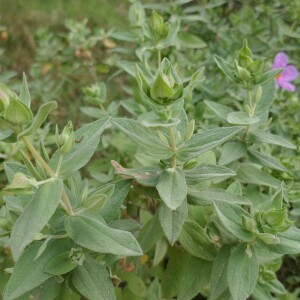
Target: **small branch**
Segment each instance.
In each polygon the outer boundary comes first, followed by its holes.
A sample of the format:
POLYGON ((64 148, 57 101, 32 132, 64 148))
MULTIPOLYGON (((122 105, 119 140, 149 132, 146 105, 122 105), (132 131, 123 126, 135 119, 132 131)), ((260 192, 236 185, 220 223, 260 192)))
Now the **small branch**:
MULTIPOLYGON (((37 150, 36 150, 27 137, 23 136, 22 139, 26 146, 29 150, 34 158, 38 161, 47 172, 51 178, 57 178, 57 176, 56 174, 47 163, 41 156, 37 150)), ((69 199, 64 189, 63 190, 62 194, 63 202, 63 206, 66 211, 69 215, 73 215, 73 210, 69 199)))

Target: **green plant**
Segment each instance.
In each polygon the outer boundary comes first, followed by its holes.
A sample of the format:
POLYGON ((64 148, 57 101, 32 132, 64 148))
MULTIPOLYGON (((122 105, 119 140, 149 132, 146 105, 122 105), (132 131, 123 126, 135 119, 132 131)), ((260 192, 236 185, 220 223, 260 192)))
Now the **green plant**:
MULTIPOLYGON (((276 98, 275 78, 282 70, 268 70, 268 59, 264 61, 250 49, 246 39, 234 58, 227 60, 215 55, 216 65, 232 83, 230 87, 224 79, 220 86, 228 88, 221 93, 229 93, 234 96, 228 100, 221 98, 221 102, 198 98, 212 86, 223 76, 219 71, 205 81, 202 63, 184 66, 175 58, 192 56, 195 50, 202 58, 203 43, 193 35, 182 31, 179 23, 171 19, 167 21, 156 11, 148 17, 144 6, 137 1, 128 12, 132 30, 123 38, 138 45, 137 52, 125 45, 112 53, 111 63, 123 53, 130 61, 118 61, 116 77, 122 69, 133 77, 134 82, 125 77, 124 91, 130 94, 130 99, 112 102, 109 85, 96 83, 82 88, 85 99, 90 106, 80 108, 87 115, 96 119, 74 131, 70 120, 61 132, 56 125, 56 131, 43 125, 49 114, 57 108, 56 101, 46 101, 34 115, 31 106, 31 100, 25 75, 19 97, 5 85, 0 85, 0 120, 1 140, 8 154, 11 148, 20 149, 16 161, 10 161, 8 156, 3 156, 8 185, 1 192, 4 203, 0 211, 1 245, 3 249, 0 254, 1 274, 0 285, 4 299, 78 299, 82 296, 89 299, 126 300, 193 299, 200 296, 210 300, 232 299, 297 299, 298 289, 292 290, 300 279, 296 276, 289 276, 284 285, 280 280, 284 254, 297 263, 300 250, 300 238, 297 220, 299 203, 297 189, 298 174, 287 160, 297 150, 295 145, 286 138, 273 132, 290 133, 294 142, 295 128, 288 116, 290 107, 285 107, 282 116, 276 98), (92 178, 87 176, 86 167, 95 152, 98 158, 88 165, 92 178), (196 107, 201 99, 202 112, 198 115, 196 107), (282 121, 290 129, 279 130, 282 121), (122 106, 126 111, 126 117, 120 116, 122 106), (113 167, 108 170, 109 158, 113 167), (42 130, 45 138, 38 135, 42 130)), ((170 5, 165 8, 166 15, 175 12, 183 16, 197 7, 188 5, 183 13, 180 7, 170 5)), ((109 38, 123 37, 115 31, 109 34, 109 38)), ((191 17, 182 20, 183 24, 189 24, 191 17)), ((213 15, 207 4, 204 8, 213 15)), ((77 25, 85 32, 85 25, 77 25)), ((209 75, 213 68, 209 65, 209 75)))

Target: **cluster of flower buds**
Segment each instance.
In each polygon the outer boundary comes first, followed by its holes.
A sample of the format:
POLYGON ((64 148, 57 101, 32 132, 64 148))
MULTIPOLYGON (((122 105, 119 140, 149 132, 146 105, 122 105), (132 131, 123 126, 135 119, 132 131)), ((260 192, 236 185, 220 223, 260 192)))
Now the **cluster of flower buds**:
POLYGON ((148 20, 148 24, 149 34, 151 39, 154 44, 158 44, 160 41, 164 40, 168 37, 170 30, 170 23, 168 22, 164 22, 163 17, 156 12, 154 10, 151 16, 150 16, 148 20))
POLYGON ((244 83, 245 85, 250 86, 253 84, 259 84, 261 80, 263 72, 263 59, 253 60, 251 49, 248 46, 247 40, 244 40, 243 46, 240 51, 239 51, 237 60, 235 60, 234 69, 234 74, 236 78, 240 83, 244 83))
POLYGON ((182 82, 175 70, 168 59, 164 58, 157 72, 152 81, 148 82, 148 81, 140 69, 138 67, 137 73, 137 77, 139 86, 143 94, 151 101, 155 104, 165 106, 170 105, 177 101, 182 99, 184 90, 182 82))
POLYGON ((83 88, 82 90, 85 96, 86 101, 87 101, 92 104, 97 106, 102 104, 106 101, 107 91, 105 83, 100 83, 102 84, 94 84, 90 86, 83 88))
POLYGON ((266 211, 258 212, 256 214, 256 220, 257 222, 260 226, 263 232, 274 234, 278 232, 283 232, 289 229, 293 223, 293 222, 288 219, 288 213, 286 208, 282 208, 278 209, 274 208, 271 208, 266 211))

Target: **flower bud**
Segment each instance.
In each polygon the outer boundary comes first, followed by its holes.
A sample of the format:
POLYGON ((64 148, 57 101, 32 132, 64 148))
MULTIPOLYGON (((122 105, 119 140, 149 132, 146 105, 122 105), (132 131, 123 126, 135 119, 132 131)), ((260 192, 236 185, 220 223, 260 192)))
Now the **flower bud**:
POLYGON ((9 104, 9 99, 7 95, 4 91, 0 89, 0 112, 4 111, 8 106, 9 104))
POLYGON ((163 74, 158 74, 152 86, 151 87, 150 92, 151 98, 155 101, 172 98, 174 95, 173 89, 174 84, 167 75, 163 74))
POLYGON ((256 233, 255 232, 257 231, 256 227, 256 223, 255 220, 244 215, 242 217, 242 225, 244 229, 250 232, 256 233))
POLYGON ((237 61, 235 61, 235 75, 240 79, 243 81, 247 82, 250 81, 251 77, 251 74, 246 68, 239 66, 237 61))
POLYGON ((156 43, 167 37, 168 34, 170 29, 170 25, 168 22, 164 22, 163 17, 158 14, 157 12, 153 11, 153 12, 149 19, 148 23, 149 27, 153 42, 156 43))
POLYGON ((260 86, 255 90, 254 97, 254 102, 257 103, 260 101, 262 94, 262 87, 260 86))
POLYGON ((25 194, 29 194, 33 193, 32 189, 33 187, 37 188, 39 186, 38 185, 37 181, 33 178, 29 178, 25 175, 23 173, 17 172, 19 173, 16 173, 12 181, 9 185, 5 187, 4 191, 11 192, 16 192, 25 194))
POLYGON ((271 245, 275 245, 280 243, 280 239, 274 235, 269 233, 259 233, 258 235, 257 233, 257 237, 262 240, 265 244, 271 245))
POLYGON ((246 68, 253 62, 251 49, 248 47, 248 43, 246 39, 245 39, 243 43, 243 46, 239 52, 238 58, 238 62, 240 66, 246 68))
POLYGON ((61 153, 64 154, 69 153, 75 143, 75 139, 72 122, 70 120, 67 125, 65 127, 60 135, 58 133, 58 128, 56 128, 56 139, 57 145, 60 150, 61 153))

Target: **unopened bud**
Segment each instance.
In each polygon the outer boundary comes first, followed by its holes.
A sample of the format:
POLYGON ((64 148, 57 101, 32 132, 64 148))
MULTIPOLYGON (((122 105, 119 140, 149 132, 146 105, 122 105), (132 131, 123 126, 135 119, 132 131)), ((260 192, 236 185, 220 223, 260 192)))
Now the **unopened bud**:
POLYGON ((251 75, 249 71, 247 69, 240 66, 239 66, 237 61, 235 61, 236 76, 240 79, 246 82, 250 80, 251 79, 251 75))
POLYGON ((262 88, 260 85, 255 91, 254 95, 254 99, 255 103, 258 103, 260 101, 262 94, 262 88))
POLYGON ((60 135, 58 133, 58 128, 56 128, 56 135, 57 145, 60 150, 61 153, 64 154, 69 153, 75 143, 75 139, 72 122, 70 120, 67 125, 65 127, 60 135))
POLYGON ((4 91, 0 89, 0 112, 4 111, 8 106, 9 104, 9 99, 7 95, 4 91))
POLYGON ((12 184, 10 184, 4 188, 4 191, 11 192, 15 192, 27 194, 33 193, 32 189, 33 187, 37 188, 39 186, 38 185, 37 181, 33 178, 28 178, 27 176, 22 173, 18 172, 19 173, 16 173, 11 183, 12 184))

